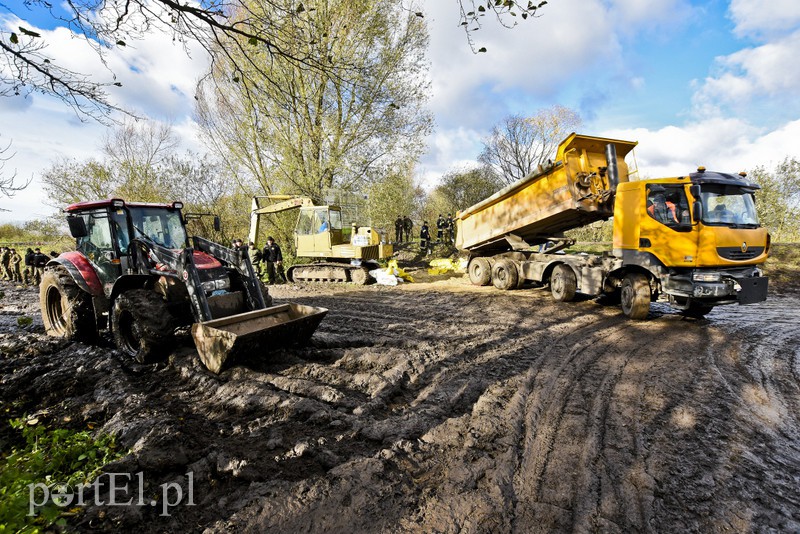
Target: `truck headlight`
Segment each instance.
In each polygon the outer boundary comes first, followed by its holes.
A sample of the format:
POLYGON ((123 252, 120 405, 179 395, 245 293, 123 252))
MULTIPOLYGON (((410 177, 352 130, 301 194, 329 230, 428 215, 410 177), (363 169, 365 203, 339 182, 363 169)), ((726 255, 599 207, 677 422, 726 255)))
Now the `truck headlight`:
POLYGON ((692 279, 696 282, 719 282, 721 279, 721 274, 718 272, 695 272, 692 279))

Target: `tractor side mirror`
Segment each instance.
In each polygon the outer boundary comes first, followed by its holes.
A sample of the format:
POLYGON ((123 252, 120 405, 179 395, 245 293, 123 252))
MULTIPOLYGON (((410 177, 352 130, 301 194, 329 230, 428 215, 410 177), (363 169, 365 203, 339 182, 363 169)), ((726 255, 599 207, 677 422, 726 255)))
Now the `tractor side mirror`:
POLYGON ((88 236, 88 231, 86 227, 85 221, 82 217, 76 216, 69 216, 67 220, 70 231, 71 236, 76 239, 79 238, 88 236))
POLYGON ((213 227, 216 232, 219 232, 221 229, 221 221, 219 216, 214 216, 213 223, 213 227))

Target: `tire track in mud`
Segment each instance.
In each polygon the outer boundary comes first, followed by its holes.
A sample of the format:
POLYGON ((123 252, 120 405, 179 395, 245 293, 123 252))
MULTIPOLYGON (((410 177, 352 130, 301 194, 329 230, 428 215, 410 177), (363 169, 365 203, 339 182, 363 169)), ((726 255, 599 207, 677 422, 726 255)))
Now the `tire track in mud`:
POLYGON ((7 392, 24 392, 27 383, 44 384, 35 370, 45 371, 60 390, 37 393, 55 417, 68 412, 121 433, 121 442, 135 451, 119 469, 142 470, 153 485, 180 479, 188 469, 195 473, 197 507, 177 509, 168 524, 149 509, 137 511, 105 510, 107 529, 137 528, 145 532, 207 528, 209 532, 254 531, 465 532, 638 531, 800 531, 800 501, 795 488, 800 481, 800 385, 800 331, 790 312, 800 304, 796 298, 767 301, 768 307, 716 308, 707 321, 689 321, 656 305, 648 322, 627 322, 617 311, 588 300, 558 305, 542 290, 503 292, 418 286, 413 290, 285 291, 287 300, 328 307, 331 311, 308 347, 288 348, 213 376, 202 368, 192 347, 182 347, 166 364, 149 370, 108 356, 107 349, 40 345, 32 369, 2 376, 7 392))

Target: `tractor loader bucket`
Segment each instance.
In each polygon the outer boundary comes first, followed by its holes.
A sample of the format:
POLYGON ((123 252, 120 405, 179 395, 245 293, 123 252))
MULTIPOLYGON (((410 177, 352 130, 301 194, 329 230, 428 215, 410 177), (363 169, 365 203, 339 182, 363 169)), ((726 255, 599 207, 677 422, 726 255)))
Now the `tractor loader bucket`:
POLYGON ((328 311, 324 308, 289 303, 194 324, 191 332, 203 364, 211 371, 218 374, 226 367, 237 360, 248 358, 256 358, 267 354, 275 348, 305 342, 309 340, 328 311))

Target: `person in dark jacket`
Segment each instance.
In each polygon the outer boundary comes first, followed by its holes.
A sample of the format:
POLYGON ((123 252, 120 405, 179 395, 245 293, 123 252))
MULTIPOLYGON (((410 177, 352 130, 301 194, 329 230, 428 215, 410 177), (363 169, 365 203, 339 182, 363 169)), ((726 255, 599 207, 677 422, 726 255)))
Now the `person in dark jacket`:
POLYGON ((248 245, 248 255, 254 270, 259 277, 261 276, 262 262, 262 254, 260 250, 256 247, 254 242, 250 241, 248 245))
POLYGON ((29 285, 33 283, 35 270, 34 257, 35 255, 33 249, 28 248, 24 257, 24 261, 23 282, 29 285))
POLYGON ((34 252, 34 256, 33 258, 35 271, 34 272, 34 281, 37 285, 41 283, 42 277, 44 273, 45 266, 50 259, 47 255, 43 254, 39 248, 36 248, 34 252))
POLYGON ((395 243, 401 243, 403 240, 404 221, 402 217, 398 215, 395 221, 395 243))
POLYGON ((283 267, 283 263, 282 252, 279 246, 274 240, 272 236, 268 236, 267 243, 263 250, 262 257, 262 261, 266 262, 269 284, 273 284, 276 282, 276 278, 281 278, 284 282, 288 282, 283 267))
POLYGON ((405 234, 405 238, 406 242, 410 242, 410 237, 413 226, 413 222, 407 214, 403 220, 403 227, 405 234))
POLYGON ((420 231, 420 251, 424 253, 430 253, 429 247, 431 238, 429 227, 427 221, 423 221, 423 224, 420 231))

